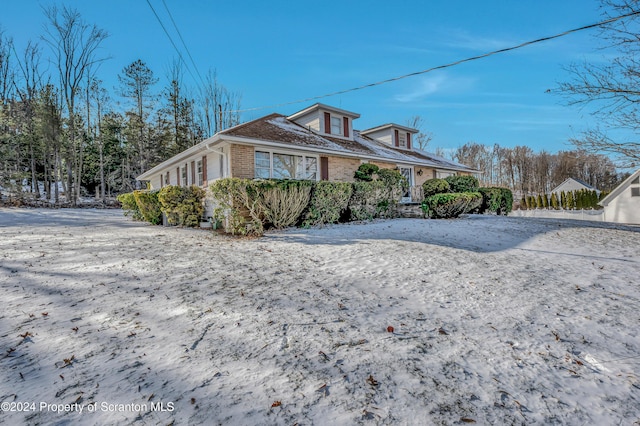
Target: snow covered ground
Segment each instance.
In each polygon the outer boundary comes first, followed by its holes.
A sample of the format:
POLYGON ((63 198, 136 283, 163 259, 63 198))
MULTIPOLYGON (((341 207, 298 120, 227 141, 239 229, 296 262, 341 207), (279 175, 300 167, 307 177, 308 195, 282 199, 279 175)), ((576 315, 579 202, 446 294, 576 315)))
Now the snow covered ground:
POLYGON ((0 380, 1 423, 10 424, 382 424, 639 424, 640 412, 640 229, 601 223, 487 216, 447 220, 403 219, 271 233, 261 239, 235 239, 200 230, 155 227, 131 221, 116 210, 38 210, 0 209, 0 380))

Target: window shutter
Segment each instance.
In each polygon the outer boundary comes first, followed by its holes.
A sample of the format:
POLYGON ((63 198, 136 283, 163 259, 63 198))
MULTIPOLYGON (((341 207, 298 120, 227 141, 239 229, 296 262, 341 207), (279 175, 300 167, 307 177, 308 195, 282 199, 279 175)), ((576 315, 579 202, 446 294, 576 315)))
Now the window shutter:
POLYGON ((181 178, 180 167, 177 167, 176 170, 177 181, 176 185, 179 186, 181 186, 181 178))
POLYGON ((345 137, 349 137, 350 132, 349 125, 349 121, 348 117, 343 117, 343 133, 345 137))
POLYGON ((207 183, 207 157, 206 155, 202 157, 202 166, 203 184, 206 185, 207 183))
POLYGON ((394 145, 395 147, 399 147, 399 131, 396 129, 394 132, 394 145))
POLYGON ((196 184, 196 174, 195 165, 195 161, 192 161, 191 164, 191 184, 194 185, 196 184))
POLYGON ((407 149, 411 149, 411 133, 407 132, 406 134, 407 148, 407 149))
POLYGON ((328 180, 329 178, 328 161, 328 157, 320 157, 320 174, 321 180, 328 180))
POLYGON ((324 113, 324 132, 327 134, 331 134, 331 125, 330 118, 331 120, 330 113, 326 112, 324 112, 324 113))

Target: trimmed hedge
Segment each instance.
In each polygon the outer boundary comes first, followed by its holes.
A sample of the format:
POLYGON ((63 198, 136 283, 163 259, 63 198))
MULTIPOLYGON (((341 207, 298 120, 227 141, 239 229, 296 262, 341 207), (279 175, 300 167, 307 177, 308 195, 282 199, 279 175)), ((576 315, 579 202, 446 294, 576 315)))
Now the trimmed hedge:
POLYGON ((388 170, 377 175, 377 179, 370 182, 341 183, 324 181, 320 182, 289 180, 256 180, 232 178, 219 179, 212 183, 210 187, 213 197, 218 203, 215 217, 226 217, 225 229, 228 233, 243 235, 251 234, 260 235, 269 227, 282 228, 298 224, 306 227, 319 224, 353 220, 368 220, 380 217, 391 217, 396 214, 395 207, 403 192, 406 180, 398 171, 388 170))
POLYGON ((322 181, 315 183, 312 190, 310 202, 301 222, 301 227, 307 227, 330 223, 337 223, 344 215, 346 211, 353 191, 353 187, 351 183, 339 182, 322 181))
POLYGON ((423 194, 424 192, 424 197, 428 197, 437 194, 442 193, 446 193, 450 191, 450 185, 446 180, 437 178, 433 178, 426 181, 422 184, 423 194))
POLYGON ((145 219, 144 218, 139 208, 135 197, 133 192, 118 195, 117 199, 121 204, 125 216, 131 216, 135 220, 141 221, 145 219))
POLYGON ((475 192, 479 189, 479 184, 478 179, 473 176, 457 176, 455 175, 446 177, 445 179, 449 184, 450 188, 449 192, 455 193, 470 192, 475 192))
POLYGON ((354 174, 354 178, 358 181, 370 182, 374 180, 373 175, 377 173, 380 169, 377 165, 369 163, 362 163, 359 167, 354 174))
POLYGON ((161 204, 162 211, 166 214, 168 223, 173 225, 193 227, 198 227, 204 211, 203 200, 206 192, 201 188, 193 185, 186 187, 172 185, 163 187, 158 193, 158 198, 161 204))
POLYGON ((373 181, 371 182, 356 182, 352 183, 352 194, 348 203, 348 220, 354 221, 359 220, 371 220, 382 216, 383 217, 389 214, 391 205, 389 198, 389 191, 385 183, 381 181, 373 181))
POLYGON ((149 191, 135 190, 133 193, 138 208, 144 220, 155 225, 162 224, 162 215, 161 204, 158 197, 158 191, 149 191))
POLYGON ((483 197, 481 193, 477 192, 466 192, 462 193, 456 193, 436 194, 426 198, 423 202, 421 206, 426 216, 433 218, 455 218, 465 213, 468 213, 481 206, 483 201, 483 197))
POLYGON ((482 194, 483 200, 481 205, 478 209, 478 213, 493 212, 499 215, 507 215, 512 211, 513 205, 513 195, 510 189, 498 187, 483 187, 478 188, 478 192, 482 194))

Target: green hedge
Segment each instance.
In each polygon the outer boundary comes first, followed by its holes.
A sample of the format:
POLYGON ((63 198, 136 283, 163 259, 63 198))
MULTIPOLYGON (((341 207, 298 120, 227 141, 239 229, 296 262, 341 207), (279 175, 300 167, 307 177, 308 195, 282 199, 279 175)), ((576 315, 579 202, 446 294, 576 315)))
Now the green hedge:
POLYGON ((337 223, 345 214, 353 191, 353 187, 351 183, 340 182, 320 181, 313 186, 310 202, 300 226, 307 227, 330 223, 337 223))
POLYGON ((144 220, 155 225, 162 224, 162 215, 161 204, 158 198, 158 191, 149 191, 135 190, 133 193, 138 208, 144 220))
POLYGON ((423 193, 424 193, 424 197, 428 197, 437 194, 450 192, 450 185, 446 180, 437 178, 433 178, 425 181, 422 185, 423 193))
POLYGON ((455 175, 446 177, 445 180, 449 183, 450 189, 449 191, 453 193, 474 192, 478 191, 479 185, 478 179, 473 176, 459 176, 455 175))
POLYGON ((483 187, 478 188, 478 192, 482 194, 483 199, 481 205, 478 209, 477 213, 494 212, 499 215, 507 215, 512 211, 513 205, 513 196, 512 191, 506 188, 496 187, 483 187))
POLYGON ((193 227, 198 227, 204 212, 203 200, 206 192, 201 188, 193 185, 188 187, 174 186, 164 186, 158 193, 158 198, 161 204, 161 208, 167 217, 168 223, 173 225, 193 227))
POLYGON ((436 194, 426 198, 422 204, 422 208, 426 216, 433 218, 456 218, 462 214, 471 212, 481 206, 483 201, 483 197, 481 193, 477 192, 466 192, 462 193, 456 193, 436 194))
POLYGON ((282 228, 298 224, 306 227, 326 223, 354 220, 368 220, 380 217, 392 217, 396 212, 395 207, 403 192, 406 180, 398 171, 388 170, 376 175, 376 180, 369 182, 342 183, 338 182, 322 182, 287 180, 257 180, 230 178, 219 179, 211 184, 210 189, 213 197, 217 202, 216 217, 225 218, 225 230, 233 234, 245 235, 249 234, 260 235, 269 227, 282 228))
POLYGON ((120 202, 125 216, 131 216, 134 220, 138 220, 142 221, 144 218, 139 208, 135 197, 133 192, 121 194, 117 196, 118 201, 120 202))

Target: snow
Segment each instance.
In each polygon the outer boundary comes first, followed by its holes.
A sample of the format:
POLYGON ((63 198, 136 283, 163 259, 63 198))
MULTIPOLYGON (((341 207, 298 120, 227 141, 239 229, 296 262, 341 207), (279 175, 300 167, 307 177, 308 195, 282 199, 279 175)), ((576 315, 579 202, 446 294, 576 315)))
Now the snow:
POLYGON ((38 210, 0 209, 0 373, 0 400, 14 410, 21 403, 35 403, 25 412, 0 412, 0 421, 9 424, 254 424, 456 424, 474 421, 480 424, 632 424, 640 419, 640 290, 638 286, 640 228, 567 220, 481 216, 450 220, 402 219, 273 232, 260 239, 236 239, 201 230, 156 227, 131 221, 116 210, 38 210))

